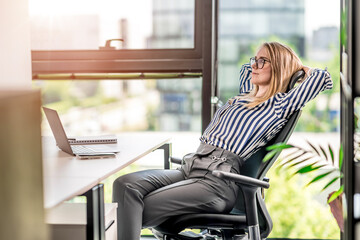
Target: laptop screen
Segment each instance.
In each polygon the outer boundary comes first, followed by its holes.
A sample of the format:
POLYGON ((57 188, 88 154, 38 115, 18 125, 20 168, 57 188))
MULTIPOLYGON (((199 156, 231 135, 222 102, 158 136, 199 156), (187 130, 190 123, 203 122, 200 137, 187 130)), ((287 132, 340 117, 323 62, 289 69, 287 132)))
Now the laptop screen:
POLYGON ((74 155, 74 154, 68 141, 68 139, 62 124, 58 115, 57 111, 44 107, 43 108, 44 112, 49 123, 51 129, 55 138, 57 144, 60 149, 69 154, 74 155))

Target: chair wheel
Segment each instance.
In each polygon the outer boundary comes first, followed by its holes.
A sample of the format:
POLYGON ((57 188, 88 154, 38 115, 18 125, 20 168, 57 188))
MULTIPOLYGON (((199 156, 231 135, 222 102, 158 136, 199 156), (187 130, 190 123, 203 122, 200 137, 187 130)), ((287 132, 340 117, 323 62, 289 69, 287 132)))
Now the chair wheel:
POLYGON ((246 234, 242 234, 240 235, 235 235, 233 239, 234 240, 248 240, 248 235, 246 234))
MULTIPOLYGON (((236 235, 231 239, 234 240, 249 240, 248 237, 248 235, 246 234, 242 234, 240 235, 236 235)), ((218 236, 205 236, 204 240, 225 240, 222 237, 218 236)))

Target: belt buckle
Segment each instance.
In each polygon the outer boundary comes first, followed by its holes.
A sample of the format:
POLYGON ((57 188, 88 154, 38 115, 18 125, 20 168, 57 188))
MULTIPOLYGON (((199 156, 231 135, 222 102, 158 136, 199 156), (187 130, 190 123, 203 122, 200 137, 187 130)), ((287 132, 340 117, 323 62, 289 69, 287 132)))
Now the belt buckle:
POLYGON ((219 157, 212 155, 211 158, 211 160, 216 161, 224 162, 228 159, 225 157, 219 157))

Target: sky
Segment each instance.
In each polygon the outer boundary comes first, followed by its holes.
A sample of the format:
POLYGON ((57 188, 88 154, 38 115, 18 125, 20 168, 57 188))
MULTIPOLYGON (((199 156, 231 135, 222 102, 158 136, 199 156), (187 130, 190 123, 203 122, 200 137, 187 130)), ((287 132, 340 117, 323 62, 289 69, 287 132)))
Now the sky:
MULTIPOLYGON (((30 15, 43 12, 45 8, 47 13, 51 12, 53 15, 65 13, 70 14, 75 12, 90 13, 95 13, 104 12, 103 16, 108 16, 104 21, 113 21, 110 16, 122 15, 123 16, 132 19, 130 24, 133 24, 130 29, 136 29, 135 34, 139 35, 144 34, 148 34, 151 29, 151 24, 148 19, 151 18, 151 13, 148 8, 151 8, 151 0, 109 0, 101 1, 100 5, 98 0, 64 0, 60 1, 56 0, 29 0, 29 5, 30 15), (141 18, 147 19, 148 20, 141 20, 141 18)), ((340 17, 340 0, 305 0, 305 33, 307 37, 311 37, 313 31, 323 26, 335 26, 339 27, 340 17)), ((287 0, 291 2, 296 0, 287 0)))
POLYGON ((307 36, 311 35, 313 30, 315 30, 323 26, 337 26, 339 29, 340 23, 340 0, 305 0, 305 32, 307 36))
POLYGON ((118 36, 118 29, 113 27, 113 23, 118 23, 119 17, 128 19, 128 28, 132 30, 129 32, 129 39, 131 39, 129 46, 131 45, 139 47, 143 46, 145 37, 150 35, 152 31, 152 20, 151 22, 152 12, 148 9, 152 9, 152 1, 148 0, 101 0, 103 1, 95 0, 29 0, 29 10, 30 16, 35 15, 66 15, 89 14, 93 14, 100 15, 101 26, 100 42, 104 43, 111 36, 118 36))

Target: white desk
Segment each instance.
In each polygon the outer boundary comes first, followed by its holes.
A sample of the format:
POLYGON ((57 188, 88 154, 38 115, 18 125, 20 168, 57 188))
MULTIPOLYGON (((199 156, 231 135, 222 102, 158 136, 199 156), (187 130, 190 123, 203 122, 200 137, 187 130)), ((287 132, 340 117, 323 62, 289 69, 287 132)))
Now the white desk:
MULTIPOLYGON (((164 149, 165 164, 169 160, 170 148, 169 138, 153 134, 135 134, 126 134, 118 136, 118 144, 120 151, 115 158, 84 160, 80 160, 58 149, 53 137, 43 137, 43 164, 44 186, 44 208, 48 209, 56 206, 64 201, 85 193, 87 197, 88 209, 94 212, 99 211, 103 213, 103 192, 102 185, 99 191, 98 185, 101 181, 137 160, 157 149, 164 149), (96 209, 96 204, 100 209, 96 209)), ((94 219, 97 223, 89 224, 89 215, 88 217, 89 231, 92 231, 87 236, 88 239, 103 239, 102 235, 103 219, 94 219), (96 228, 96 224, 100 225, 100 230, 96 228), (96 234, 101 237, 95 237, 96 234)), ((99 216, 97 212, 94 216, 99 216)))

